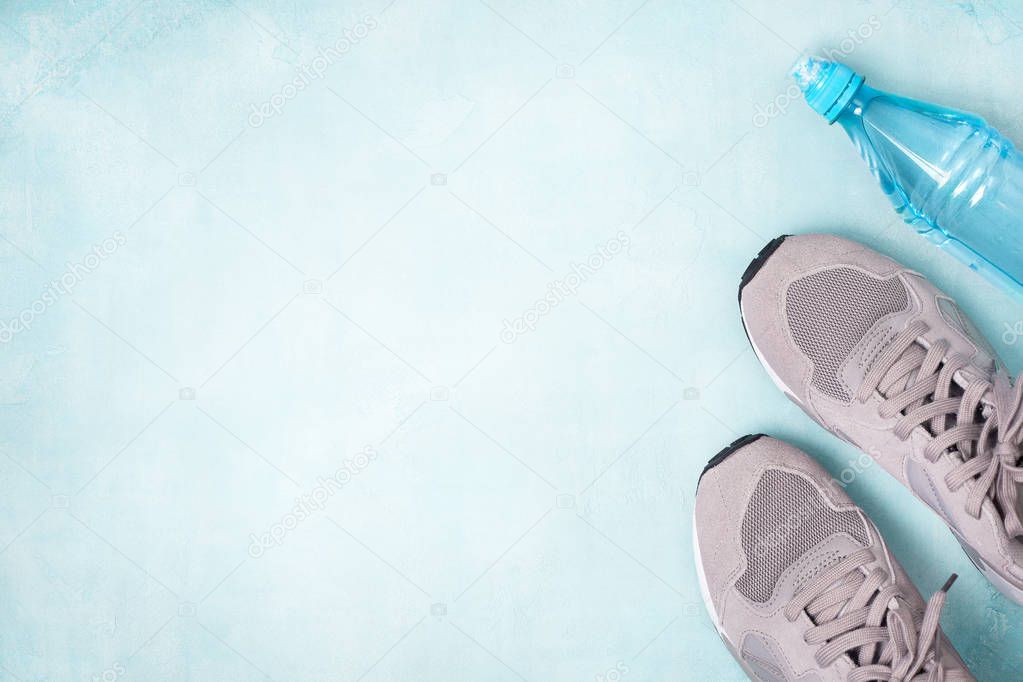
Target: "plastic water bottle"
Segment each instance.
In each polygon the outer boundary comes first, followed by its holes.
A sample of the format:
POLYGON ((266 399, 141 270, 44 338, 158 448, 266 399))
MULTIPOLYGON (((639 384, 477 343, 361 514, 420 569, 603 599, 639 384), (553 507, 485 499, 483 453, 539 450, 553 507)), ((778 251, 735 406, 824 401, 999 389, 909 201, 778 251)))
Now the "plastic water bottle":
POLYGON ((810 57, 798 62, 792 73, 808 104, 830 123, 840 123, 901 215, 916 230, 979 273, 1017 296, 1023 293, 1023 161, 1013 145, 978 116, 886 93, 864 85, 864 78, 843 64, 810 57))

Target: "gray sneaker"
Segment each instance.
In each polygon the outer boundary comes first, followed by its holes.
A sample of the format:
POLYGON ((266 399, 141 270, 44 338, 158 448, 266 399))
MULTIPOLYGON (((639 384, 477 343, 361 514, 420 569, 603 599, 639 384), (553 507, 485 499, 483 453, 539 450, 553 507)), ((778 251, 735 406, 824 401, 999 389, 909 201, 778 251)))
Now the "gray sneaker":
POLYGON ((993 351, 953 301, 918 274, 857 243, 829 235, 802 235, 776 238, 764 248, 744 273, 738 294, 743 323, 756 354, 777 386, 819 424, 869 454, 944 520, 978 569, 1005 595, 1023 605, 1023 521, 1020 516, 1019 489, 1023 471, 1019 464, 1023 419, 1023 382, 1012 383, 993 351))
POLYGON ((712 459, 701 476, 696 495, 693 533, 694 553, 704 601, 722 639, 751 679, 763 682, 812 682, 885 680, 944 681, 974 680, 937 623, 952 579, 925 603, 887 547, 875 526, 816 462, 792 445, 761 435, 742 437, 712 459))

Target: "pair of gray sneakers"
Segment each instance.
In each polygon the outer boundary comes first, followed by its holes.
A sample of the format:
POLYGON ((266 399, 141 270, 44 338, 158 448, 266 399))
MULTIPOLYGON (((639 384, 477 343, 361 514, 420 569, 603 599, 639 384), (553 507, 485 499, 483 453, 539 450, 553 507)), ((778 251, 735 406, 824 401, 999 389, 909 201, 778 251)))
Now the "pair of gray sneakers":
MULTIPOLYGON (((1023 605, 1023 524, 1018 493, 1023 474, 1019 461, 1023 436, 1023 382, 1012 382, 992 350, 952 300, 920 275, 857 243, 826 234, 775 238, 745 271, 738 293, 742 319, 754 351, 775 384, 821 426, 867 453, 943 519, 977 568, 1006 596, 1023 605)), ((722 638, 752 679, 764 681, 974 680, 937 623, 951 580, 925 602, 889 550, 875 525, 821 466, 797 448, 765 435, 739 438, 708 462, 697 488, 693 532, 694 552, 704 600, 722 638)))

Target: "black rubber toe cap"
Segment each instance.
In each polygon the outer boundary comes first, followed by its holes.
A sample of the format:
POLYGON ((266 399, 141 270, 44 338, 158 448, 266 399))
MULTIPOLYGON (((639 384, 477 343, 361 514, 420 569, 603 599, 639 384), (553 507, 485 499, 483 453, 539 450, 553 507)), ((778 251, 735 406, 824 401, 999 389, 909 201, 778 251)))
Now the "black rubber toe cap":
POLYGON ((766 263, 772 254, 780 247, 783 242, 789 235, 782 235, 773 239, 764 246, 753 260, 749 263, 742 276, 738 291, 738 299, 741 305, 742 292, 744 288, 755 276, 766 263))
POLYGON ((731 455, 743 447, 752 443, 764 436, 765 434, 760 433, 756 434, 751 434, 740 437, 712 457, 704 468, 700 476, 701 481, 703 476, 708 471, 722 462, 731 455))

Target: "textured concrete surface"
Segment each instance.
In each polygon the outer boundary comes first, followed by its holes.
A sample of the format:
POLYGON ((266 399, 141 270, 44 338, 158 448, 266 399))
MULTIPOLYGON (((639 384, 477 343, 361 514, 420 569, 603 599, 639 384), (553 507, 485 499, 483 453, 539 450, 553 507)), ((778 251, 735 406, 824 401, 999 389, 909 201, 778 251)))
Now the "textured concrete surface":
MULTIPOLYGON (((704 614, 692 564, 689 524, 693 488, 705 460, 736 435, 764 430, 813 451, 838 476, 857 454, 813 425, 775 390, 746 346, 734 299, 739 273, 764 242, 780 232, 828 230, 859 239, 924 271, 957 297, 1015 370, 1022 366, 1023 310, 902 227, 841 132, 823 125, 795 96, 784 75, 801 50, 834 50, 880 87, 976 111, 1022 142, 1023 5, 1005 2, 609 2, 338 2, 11 1, 0 7, 0 321, 0 680, 591 680, 742 679, 704 614)), ((1012 679, 1023 664, 1022 613, 984 583, 942 525, 881 472, 867 468, 849 485, 926 595, 959 571, 943 620, 951 637, 982 681, 1012 679)))

